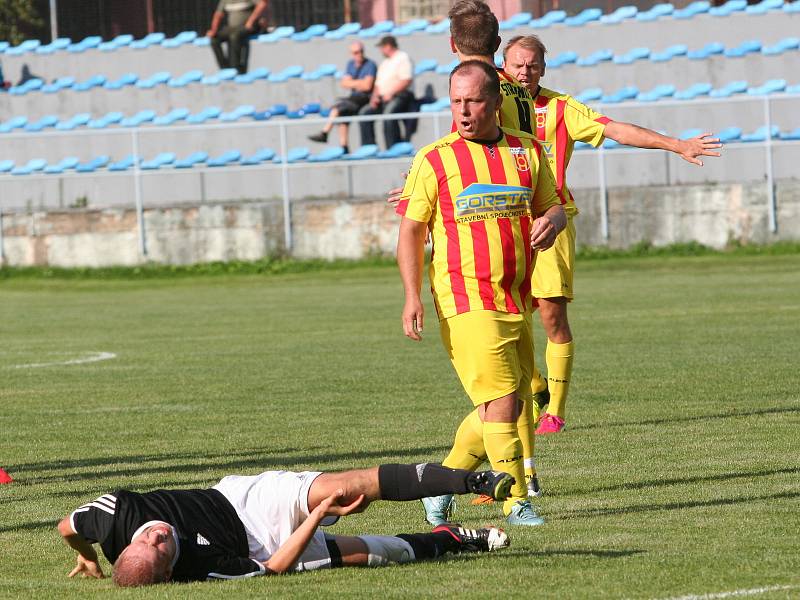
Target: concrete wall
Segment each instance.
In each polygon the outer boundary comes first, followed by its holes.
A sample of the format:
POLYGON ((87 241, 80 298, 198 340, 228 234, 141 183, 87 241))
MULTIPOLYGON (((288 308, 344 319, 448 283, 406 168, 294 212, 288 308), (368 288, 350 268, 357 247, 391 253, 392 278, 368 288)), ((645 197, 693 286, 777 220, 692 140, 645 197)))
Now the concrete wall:
MULTIPOLYGON (((5 264, 16 266, 45 265, 69 267, 84 266, 134 265, 149 262, 179 264, 232 260, 252 260, 285 252, 281 202, 210 203, 205 205, 149 208, 144 213, 148 255, 140 254, 136 211, 116 208, 19 213, 2 217, 2 247, 5 264)), ((770 232, 767 189, 763 183, 632 187, 613 188, 608 194, 609 238, 604 239, 601 226, 602 203, 598 189, 583 189, 580 200, 581 213, 576 220, 579 244, 624 248, 645 240, 658 245, 693 241, 719 248, 732 241, 763 244, 783 240, 800 240, 800 179, 777 182, 777 232, 770 232)), ((375 193, 370 200, 336 199, 297 201, 292 206, 293 256, 300 258, 359 258, 376 254, 392 254, 395 250, 398 220, 381 196, 375 193)))

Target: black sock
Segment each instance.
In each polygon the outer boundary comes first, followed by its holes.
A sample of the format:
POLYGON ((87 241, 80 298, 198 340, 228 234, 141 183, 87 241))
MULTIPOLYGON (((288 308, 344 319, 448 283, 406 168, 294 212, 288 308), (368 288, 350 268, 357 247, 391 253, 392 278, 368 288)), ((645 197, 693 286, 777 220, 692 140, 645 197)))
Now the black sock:
POLYGON ((392 464, 380 465, 378 474, 381 498, 385 500, 406 501, 447 494, 464 494, 469 492, 468 479, 472 472, 459 469, 451 469, 436 463, 422 463, 420 464, 392 464))
POLYGON ((406 541, 411 546, 415 554, 416 560, 434 559, 443 555, 448 552, 457 552, 460 546, 451 533, 443 531, 444 532, 408 534, 400 534, 395 536, 406 541))

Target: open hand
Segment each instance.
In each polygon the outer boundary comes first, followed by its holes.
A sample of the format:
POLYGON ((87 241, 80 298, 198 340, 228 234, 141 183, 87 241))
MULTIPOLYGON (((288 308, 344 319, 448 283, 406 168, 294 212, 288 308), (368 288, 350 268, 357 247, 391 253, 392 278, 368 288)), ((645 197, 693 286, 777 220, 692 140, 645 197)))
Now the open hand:
POLYGON ((697 157, 704 156, 720 157, 720 152, 713 151, 713 149, 719 148, 723 145, 718 138, 711 138, 712 133, 704 133, 700 135, 683 141, 679 155, 688 162, 695 164, 699 166, 703 166, 702 160, 697 157))
POLYGON ((105 577, 98 562, 89 560, 79 554, 77 558, 77 564, 67 576, 71 578, 79 574, 85 578, 92 578, 101 579, 105 577))

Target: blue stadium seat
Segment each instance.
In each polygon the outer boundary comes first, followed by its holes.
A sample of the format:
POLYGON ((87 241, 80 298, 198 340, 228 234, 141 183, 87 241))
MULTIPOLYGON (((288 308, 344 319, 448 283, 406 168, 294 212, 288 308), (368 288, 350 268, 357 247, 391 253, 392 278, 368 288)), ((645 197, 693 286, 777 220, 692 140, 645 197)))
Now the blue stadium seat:
POLYGON ((575 95, 575 99, 583 103, 598 100, 603 96, 603 90, 598 87, 595 87, 586 89, 575 95))
POLYGON ((41 171, 47 166, 47 161, 42 158, 35 158, 30 160, 24 165, 14 167, 11 171, 11 175, 26 175, 35 172, 41 171))
POLYGON ((103 87, 107 89, 120 89, 127 86, 136 84, 138 80, 138 76, 134 73, 127 73, 112 81, 106 81, 103 87))
POLYGON ((450 62, 445 64, 441 64, 435 68, 435 73, 440 74, 449 75, 455 68, 459 63, 459 59, 455 59, 450 62))
POLYGON ((428 59, 423 59, 417 62, 414 69, 414 74, 419 75, 423 73, 431 71, 435 71, 438 64, 438 60, 430 58, 428 59))
POLYGON ((255 111, 255 107, 251 105, 240 105, 232 111, 224 112, 219 115, 219 119, 224 122, 233 122, 246 116, 251 116, 255 111))
POLYGON ((90 113, 79 113, 66 120, 60 121, 55 125, 56 130, 67 131, 75 129, 77 127, 85 125, 90 121, 91 117, 90 113))
POLYGON ((646 47, 636 47, 621 55, 615 55, 612 61, 616 64, 630 64, 638 60, 642 60, 648 58, 651 53, 650 49, 646 47))
POLYGON ((4 160, 0 160, 0 173, 6 173, 11 171, 14 167, 14 161, 6 159, 4 160))
POLYGON ((728 143, 733 142, 739 140, 742 134, 742 129, 738 127, 727 127, 719 132, 716 136, 723 143, 728 143))
POLYGON ((637 98, 636 97, 639 93, 638 87, 634 86, 626 86, 609 95, 604 95, 600 98, 600 102, 605 103, 617 103, 637 98))
POLYGON ((210 167, 222 167, 236 163, 241 159, 241 153, 237 150, 229 150, 214 158, 208 160, 206 164, 210 167))
POLYGON ((602 10, 598 8, 587 8, 577 15, 572 17, 569 17, 564 20, 564 23, 569 26, 582 26, 589 22, 599 20, 602 15, 602 10))
POLYGON ((305 147, 297 147, 289 149, 286 158, 286 162, 291 163, 301 162, 306 160, 310 155, 310 151, 305 147))
POLYGON ((200 112, 189 115, 186 119, 187 123, 194 124, 199 124, 211 119, 215 119, 219 117, 222 112, 217 106, 208 106, 201 110, 200 112))
POLYGON ((800 94, 800 84, 796 84, 794 85, 788 86, 785 91, 788 94, 800 94))
POLYGON ((748 81, 738 80, 736 81, 730 82, 721 88, 714 89, 709 92, 710 97, 720 98, 729 97, 729 96, 746 92, 748 87, 748 81))
POLYGON ((5 54, 11 56, 19 56, 35 50, 41 45, 41 41, 32 39, 33 40, 25 40, 20 44, 16 46, 10 47, 5 50, 5 54))
POLYGON ((771 133, 771 138, 774 139, 779 138, 780 132, 778 125, 773 125, 770 129, 765 125, 760 127, 751 133, 742 135, 740 139, 743 142, 759 142, 767 140, 767 136, 771 133))
POLYGON ((397 36, 406 36, 417 32, 424 31, 430 23, 425 19, 415 19, 401 25, 393 27, 391 34, 397 36))
POLYGON ((153 121, 155 119, 156 115, 155 111, 148 109, 144 109, 132 116, 122 119, 120 123, 123 127, 137 127, 147 122, 153 121))
POLYGON ((706 132, 702 129, 698 128, 692 128, 685 130, 679 134, 678 138, 681 140, 687 140, 698 136, 706 132))
POLYGON ((450 18, 445 18, 440 21, 436 23, 428 25, 424 31, 430 34, 438 34, 445 33, 449 32, 450 28, 450 18))
POLYGON ((108 52, 116 50, 123 47, 129 46, 134 40, 133 36, 129 34, 120 34, 108 42, 104 42, 99 45, 98 49, 108 52))
POLYGON ((74 84, 72 87, 73 90, 81 92, 90 90, 96 87, 102 86, 106 81, 105 75, 97 74, 84 81, 74 84))
POLYGON ((167 166, 171 164, 175 161, 176 157, 175 153, 171 152, 161 152, 154 158, 148 161, 143 161, 140 168, 143 170, 157 170, 163 166, 167 166))
POLYGON ((602 148, 609 150, 617 149, 623 146, 615 140, 609 138, 604 140, 602 144, 602 148))
POLYGON ((34 122, 30 122, 25 125, 24 128, 27 131, 36 132, 46 128, 54 127, 58 121, 58 117, 55 115, 47 115, 42 117, 38 120, 34 122))
POLYGON ((431 103, 423 104, 420 108, 420 112, 440 112, 449 108, 450 104, 450 100, 449 97, 442 97, 431 103))
POLYGON ((161 42, 161 46, 165 48, 176 48, 186 44, 190 44, 198 37, 196 32, 192 31, 183 31, 176 35, 174 38, 166 39, 161 42))
POLYGON ((145 79, 140 79, 135 83, 136 87, 146 89, 150 89, 154 87, 165 83, 170 80, 171 76, 170 72, 166 71, 160 71, 145 79))
POLYGON ((577 65, 582 66, 595 66, 601 62, 610 61, 613 59, 613 51, 609 49, 603 49, 594 52, 585 57, 579 58, 576 62, 577 65))
POLYGON ((791 131, 784 133, 779 133, 779 138, 782 140, 800 140, 800 126, 791 131))
POLYGON ((102 41, 101 36, 89 36, 77 43, 69 44, 66 48, 67 51, 71 53, 81 53, 89 49, 97 48, 102 41))
POLYGON ((689 48, 684 44, 676 44, 678 45, 673 45, 660 52, 651 53, 649 57, 652 62, 666 62, 677 56, 683 56, 687 54, 689 48))
POLYGON ((504 31, 509 30, 528 25, 532 19, 532 14, 529 12, 520 12, 513 15, 508 19, 504 20, 499 23, 499 30, 504 31))
POLYGON ((674 85, 668 84, 661 84, 647 92, 639 93, 636 98, 639 102, 651 102, 656 101, 662 98, 672 96, 676 92, 674 85))
POLYGON ((693 99, 699 96, 708 95, 712 89, 712 84, 705 82, 701 83, 696 83, 685 89, 679 91, 674 94, 674 99, 686 100, 693 99))
POLYGON ((163 115, 157 117, 153 120, 153 124, 161 126, 170 125, 178 121, 184 120, 189 116, 190 112, 187 108, 176 108, 163 115))
POLYGON ((267 109, 273 115, 284 115, 287 113, 288 109, 287 105, 278 103, 279 104, 274 104, 267 109))
POLYGON ((267 79, 270 73, 269 69, 263 67, 259 67, 252 70, 245 74, 236 74, 233 80, 238 83, 250 84, 259 79, 267 79))
POLYGON ((346 36, 356 34, 361 28, 360 23, 354 22, 344 24, 336 30, 326 32, 323 37, 327 39, 336 39, 334 40, 342 39, 346 36))
POLYGON ((377 158, 395 158, 413 155, 414 153, 414 146, 409 142, 397 142, 392 147, 387 150, 376 153, 377 158))
POLYGON ((166 37, 164 33, 160 32, 155 32, 149 34, 140 40, 136 40, 130 43, 130 47, 134 49, 145 49, 153 45, 160 44, 166 37))
POLYGON ((6 41, 0 41, 0 53, 4 53, 9 47, 10 49, 10 43, 6 41))
POLYGON ((0 125, 0 133, 7 133, 15 129, 20 128, 24 128, 28 122, 28 118, 25 116, 17 116, 9 119, 1 124, 0 125))
POLYGON ((386 20, 378 22, 367 28, 362 28, 358 33, 358 37, 366 38, 375 37, 390 33, 394 26, 394 22, 390 20, 386 20))
POLYGON ((123 113, 116 111, 108 113, 102 117, 90 120, 87 124, 88 127, 92 129, 102 129, 107 127, 112 124, 120 123, 124 117, 123 113))
POLYGON ((337 71, 337 65, 330 63, 328 64, 323 64, 319 66, 313 71, 301 74, 301 78, 304 80, 318 80, 324 77, 330 77, 335 75, 337 71))
POLYGON ((360 147, 354 152, 353 152, 342 157, 346 160, 361 160, 375 157, 378 152, 378 146, 374 144, 368 144, 360 147))
POLYGON ((567 51, 561 53, 552 59, 546 61, 546 66, 552 68, 557 68, 565 64, 574 63, 578 61, 579 57, 576 52, 572 51, 567 51))
POLYGON ((201 151, 197 151, 182 159, 175 162, 173 166, 178 169, 189 169, 197 165, 205 162, 208 158, 208 153, 201 151))
POLYGON ((762 45, 759 40, 748 40, 733 48, 729 48, 724 51, 724 55, 727 57, 742 57, 751 53, 760 52, 762 45))
POLYGON ((256 39, 258 42, 265 43, 273 43, 283 39, 289 38, 291 36, 295 33, 295 28, 291 26, 283 26, 275 28, 275 30, 269 33, 259 35, 256 39))
POLYGON ((33 78, 28 80, 21 85, 12 87, 7 91, 11 95, 24 95, 32 91, 38 90, 42 88, 44 84, 42 80, 38 78, 33 78))
POLYGON ((292 65, 285 67, 281 72, 270 74, 267 79, 271 82, 283 82, 288 80, 288 79, 301 77, 304 69, 301 65, 292 65))
POLYGON ((75 168, 76 172, 85 173, 93 172, 106 166, 109 162, 109 157, 105 155, 99 155, 87 162, 78 164, 75 168))
POLYGON ((170 87, 184 87, 189 84, 201 81, 203 77, 203 72, 199 70, 191 70, 178 77, 174 77, 168 80, 167 85, 170 87))
POLYGON ((566 11, 560 10, 551 10, 542 17, 538 19, 534 19, 530 21, 529 26, 533 28, 545 28, 557 23, 563 23, 567 17, 566 11))
POLYGON ((784 4, 783 8, 784 12, 789 13, 800 13, 800 0, 794 0, 796 1, 784 4))
POLYGON ((772 79, 759 86, 752 86, 748 88, 746 93, 749 95, 767 95, 784 91, 788 85, 785 79, 772 79))
POLYGON ((205 36, 198 36, 192 43, 193 46, 198 47, 209 47, 211 44, 211 39, 205 36))
POLYGON ((745 12, 749 14, 765 14, 769 11, 783 8, 784 0, 763 0, 760 3, 747 6, 745 12))
POLYGON ((573 149, 577 151, 591 149, 594 147, 592 145, 584 142, 579 141, 575 141, 573 149))
POLYGON ((248 166, 260 164, 264 162, 271 162, 275 156, 275 152, 269 148, 261 148, 254 153, 242 159, 240 164, 248 166))
POLYGON ((704 45, 700 50, 691 50, 687 52, 687 57, 690 59, 705 59, 712 55, 721 54, 725 51, 724 45, 719 42, 711 42, 704 45))
POLYGON ((672 14, 672 16, 677 19, 690 19, 699 14, 706 13, 710 10, 710 3, 706 0, 696 0, 684 8, 676 10, 672 14))
POLYGON ((637 6, 627 5, 619 7, 611 13, 600 17, 600 22, 606 24, 616 24, 621 22, 624 20, 635 18, 638 12, 637 6))
POLYGON ((76 168, 79 163, 79 159, 76 157, 66 157, 57 163, 51 165, 47 165, 44 169, 44 172, 48 174, 60 174, 68 170, 76 168))
POLYGON ((789 37, 781 40, 773 45, 762 47, 761 52, 765 55, 777 55, 789 50, 796 50, 800 45, 800 38, 794 37, 789 37))
POLYGON ((268 110, 258 111, 257 109, 252 116, 253 120, 260 121, 265 121, 271 119, 272 113, 268 110))
POLYGON ((660 3, 651 7, 649 10, 637 13, 635 20, 643 22, 649 22, 654 21, 664 16, 670 15, 675 11, 674 6, 670 3, 660 3))
POLYGON ((343 148, 339 146, 334 147, 328 147, 318 153, 309 156, 307 160, 310 162, 329 162, 340 159, 345 153, 343 148))
POLYGON ((119 161, 111 163, 108 167, 108 171, 126 171, 134 165, 135 159, 134 155, 130 154, 124 158, 119 161))
POLYGON ((41 91, 44 93, 56 93, 64 89, 71 87, 75 85, 75 79, 72 77, 61 77, 49 84, 46 84, 41 87, 41 91))
POLYGON ((747 6, 747 0, 728 0, 724 5, 711 7, 708 11, 710 15, 723 17, 728 16, 733 13, 743 11, 747 6))
POLYGON ((69 46, 72 43, 70 38, 59 38, 46 45, 41 45, 34 50, 38 54, 52 54, 58 51, 63 50, 69 46))
POLYGON ((305 42, 310 40, 313 38, 322 36, 327 32, 328 28, 326 24, 312 24, 307 29, 302 32, 292 34, 291 37, 292 41, 305 42))

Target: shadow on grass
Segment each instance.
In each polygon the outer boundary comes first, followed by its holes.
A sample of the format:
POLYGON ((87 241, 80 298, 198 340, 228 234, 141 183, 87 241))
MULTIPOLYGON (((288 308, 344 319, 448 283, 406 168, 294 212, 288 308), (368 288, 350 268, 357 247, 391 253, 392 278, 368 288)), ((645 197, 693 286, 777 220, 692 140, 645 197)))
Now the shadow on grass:
POLYGON ((700 501, 679 502, 660 504, 651 504, 614 508, 588 509, 563 512, 550 517, 551 520, 564 520, 589 517, 619 515, 689 509, 694 508, 735 505, 763 501, 779 500, 800 498, 800 492, 782 492, 774 494, 757 496, 748 496, 700 501))
MULTIPOLYGON (((646 550, 635 549, 627 550, 595 549, 580 549, 554 548, 543 550, 528 550, 518 547, 514 547, 513 543, 511 549, 504 549, 492 554, 493 559, 504 558, 538 557, 561 556, 584 557, 607 559, 613 559, 624 558, 640 554, 647 554, 646 550)), ((446 561, 458 561, 485 560, 479 552, 474 554, 448 555, 443 559, 446 561)))
POLYGON ((580 491, 580 495, 589 495, 594 493, 624 490, 641 489, 652 487, 664 487, 674 485, 719 481, 726 481, 738 479, 747 479, 759 477, 765 477, 782 474, 791 474, 800 473, 800 467, 789 467, 776 469, 759 471, 725 473, 715 475, 649 480, 634 482, 630 482, 613 485, 599 487, 580 491))
POLYGON ((647 419, 636 421, 605 421, 591 424, 572 426, 569 427, 569 431, 578 431, 594 429, 602 429, 631 426, 652 425, 661 425, 675 423, 697 422, 718 419, 722 419, 757 416, 774 414, 793 413, 800 412, 800 407, 785 407, 781 408, 755 409, 733 409, 727 412, 711 414, 691 416, 681 416, 662 418, 647 419))

